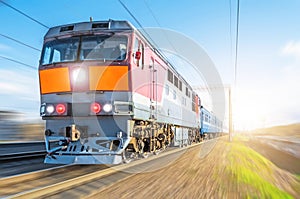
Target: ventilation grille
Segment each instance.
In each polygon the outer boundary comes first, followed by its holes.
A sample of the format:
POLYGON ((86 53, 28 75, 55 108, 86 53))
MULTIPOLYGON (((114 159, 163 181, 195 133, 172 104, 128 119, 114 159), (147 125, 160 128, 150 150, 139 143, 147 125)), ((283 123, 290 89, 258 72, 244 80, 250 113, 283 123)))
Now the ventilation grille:
POLYGON ((75 28, 74 27, 73 25, 71 26, 67 26, 61 27, 60 32, 71 31, 75 28))
POLYGON ((108 29, 109 27, 109 23, 107 22, 103 22, 105 23, 93 23, 92 26, 93 29, 108 29))

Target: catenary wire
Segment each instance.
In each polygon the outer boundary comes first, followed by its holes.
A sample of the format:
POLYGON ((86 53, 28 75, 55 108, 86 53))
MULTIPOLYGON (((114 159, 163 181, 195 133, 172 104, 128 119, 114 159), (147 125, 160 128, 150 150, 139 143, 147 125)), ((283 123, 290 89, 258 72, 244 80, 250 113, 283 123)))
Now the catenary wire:
POLYGON ((0 0, 1 3, 12 9, 26 17, 42 26, 48 29, 49 29, 49 27, 41 22, 37 20, 23 12, 7 3, 2 0, 0 0))
MULTIPOLYGON (((7 3, 2 0, 0 0, 0 4, 1 3, 10 8, 14 10, 20 14, 26 17, 42 26, 48 29, 49 27, 46 25, 37 20, 23 12, 7 3)), ((36 48, 18 40, 3 34, 0 34, 1 36, 11 40, 25 46, 30 48, 32 49, 40 52, 40 50, 36 48)), ((14 59, 3 56, 0 55, 0 58, 8 60, 12 62, 14 62, 27 67, 32 69, 36 70, 36 68, 30 65, 14 59)))
POLYGON ((238 59, 238 50, 239 34, 239 18, 240 12, 239 14, 240 10, 240 2, 241 1, 237 0, 237 19, 236 23, 237 21, 236 28, 236 41, 235 45, 236 43, 235 48, 235 66, 234 79, 234 83, 235 87, 237 83, 237 77, 238 63, 237 65, 238 59))
POLYGON ((17 63, 25 66, 32 69, 36 70, 38 68, 36 68, 32 66, 17 60, 3 56, 0 55, 0 58, 4 59, 17 63))
POLYGON ((177 50, 176 49, 172 43, 169 38, 166 34, 164 30, 162 30, 163 29, 157 18, 147 2, 145 1, 147 0, 144 0, 144 2, 150 13, 158 25, 161 29, 162 33, 163 33, 168 42, 176 53, 178 54, 177 50))
POLYGON ((25 46, 31 48, 32 49, 40 52, 41 50, 34 47, 25 43, 15 39, 6 35, 0 33, 0 37, 1 36, 13 41, 25 46))
MULTIPOLYGON (((128 8, 121 0, 118 0, 119 2, 122 6, 135 21, 143 31, 146 35, 149 40, 151 40, 152 43, 155 47, 155 51, 156 49, 166 60, 167 58, 167 57, 163 52, 159 51, 158 51, 157 47, 158 49, 158 46, 149 34, 145 30, 142 25, 134 15, 128 8)), ((169 60, 168 61, 170 64, 169 60)))
POLYGON ((229 29, 230 45, 230 64, 234 63, 233 62, 233 44, 232 29, 232 5, 231 7, 232 3, 231 0, 229 0, 229 29))

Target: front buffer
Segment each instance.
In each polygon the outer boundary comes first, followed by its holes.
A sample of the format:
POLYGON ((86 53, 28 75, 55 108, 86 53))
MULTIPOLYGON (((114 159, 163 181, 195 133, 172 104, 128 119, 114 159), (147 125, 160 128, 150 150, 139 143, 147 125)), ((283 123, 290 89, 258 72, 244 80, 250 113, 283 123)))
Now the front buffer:
POLYGON ((101 116, 103 117, 85 118, 47 120, 46 124, 45 139, 47 154, 44 162, 50 164, 119 164, 125 162, 124 156, 125 150, 131 139, 130 135, 132 131, 132 122, 128 116, 101 116))

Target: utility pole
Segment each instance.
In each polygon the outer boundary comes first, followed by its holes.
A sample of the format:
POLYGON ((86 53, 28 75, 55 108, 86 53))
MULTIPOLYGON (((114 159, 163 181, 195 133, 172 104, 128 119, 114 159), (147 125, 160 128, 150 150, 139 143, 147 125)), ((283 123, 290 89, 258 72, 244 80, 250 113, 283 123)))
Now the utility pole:
POLYGON ((231 91, 231 87, 228 88, 229 102, 229 142, 232 142, 232 132, 233 128, 232 123, 233 125, 232 118, 232 102, 231 91))

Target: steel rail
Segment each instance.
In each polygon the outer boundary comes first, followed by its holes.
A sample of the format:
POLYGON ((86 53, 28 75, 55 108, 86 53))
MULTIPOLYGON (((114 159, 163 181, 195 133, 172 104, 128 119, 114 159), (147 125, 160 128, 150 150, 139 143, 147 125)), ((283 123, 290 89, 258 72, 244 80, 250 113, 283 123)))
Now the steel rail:
MULTIPOLYGON (((63 166, 59 166, 51 168, 44 169, 36 171, 32 171, 32 172, 15 175, 7 177, 1 178, 0 179, 4 182, 5 180, 5 185, 12 185, 20 182, 24 182, 30 180, 38 178, 41 178, 46 176, 50 174, 48 173, 52 173, 57 172, 57 170, 66 168, 67 167, 71 167, 75 165, 61 165, 63 166)), ((1 184, 0 186, 1 188, 1 184)))
POLYGON ((26 142, 20 141, 22 142, 1 142, 0 145, 0 161, 7 161, 25 158, 28 158, 41 157, 46 154, 45 146, 45 142, 43 141, 30 141, 26 142))
POLYGON ((43 157, 42 156, 46 155, 46 150, 41 150, 39 151, 29 151, 16 153, 0 154, 0 161, 7 161, 19 159, 26 158, 43 157))

